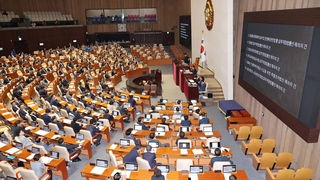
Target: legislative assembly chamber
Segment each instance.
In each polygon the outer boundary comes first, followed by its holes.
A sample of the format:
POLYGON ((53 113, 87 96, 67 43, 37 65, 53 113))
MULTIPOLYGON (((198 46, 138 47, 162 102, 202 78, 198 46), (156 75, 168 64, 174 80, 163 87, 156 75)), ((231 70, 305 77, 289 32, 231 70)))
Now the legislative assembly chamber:
POLYGON ((319 58, 320 36, 320 3, 315 0, 258 0, 103 0, 41 0, 0 1, 0 180, 103 180, 206 180, 303 180, 320 179, 319 143, 320 123, 320 74, 317 68, 320 64, 319 58))

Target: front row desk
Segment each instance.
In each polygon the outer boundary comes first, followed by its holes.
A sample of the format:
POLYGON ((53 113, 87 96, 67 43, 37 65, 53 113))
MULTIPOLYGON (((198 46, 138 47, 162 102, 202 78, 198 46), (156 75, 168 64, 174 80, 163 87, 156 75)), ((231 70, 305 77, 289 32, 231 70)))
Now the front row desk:
MULTIPOLYGON (((98 172, 94 171, 95 165, 89 163, 82 169, 81 174, 83 178, 84 176, 87 180, 94 179, 107 179, 108 177, 112 177, 115 172, 122 172, 128 176, 129 175, 128 179, 139 180, 150 180, 154 173, 148 170, 138 169, 138 171, 130 171, 120 170, 113 166, 110 166, 110 162, 108 168, 105 168, 98 172)), ((179 149, 174 149, 171 147, 160 147, 155 151, 157 158, 157 163, 161 159, 166 159, 174 161, 177 159, 193 159, 195 165, 208 165, 211 159, 212 155, 207 153, 205 149, 191 149, 187 150, 187 154, 181 155, 179 149), (203 152, 199 154, 194 153, 197 151, 203 152)), ((203 171, 205 172, 196 175, 199 180, 211 179, 220 180, 225 180, 224 174, 220 172, 208 171, 203 171)), ((180 171, 170 170, 168 174, 163 174, 167 180, 188 180, 189 173, 185 173, 180 171)), ((106 149, 107 154, 111 149, 114 154, 120 154, 124 155, 130 152, 135 146, 129 146, 124 148, 119 145, 114 144, 110 144, 106 149)), ((237 170, 236 175, 238 180, 247 180, 249 179, 246 174, 245 170, 237 170)), ((223 151, 223 155, 232 155, 232 152, 229 148, 229 152, 223 151)), ((144 148, 142 148, 142 152, 144 152, 144 148)), ((168 163, 161 163, 164 164, 168 164, 173 165, 168 163)))

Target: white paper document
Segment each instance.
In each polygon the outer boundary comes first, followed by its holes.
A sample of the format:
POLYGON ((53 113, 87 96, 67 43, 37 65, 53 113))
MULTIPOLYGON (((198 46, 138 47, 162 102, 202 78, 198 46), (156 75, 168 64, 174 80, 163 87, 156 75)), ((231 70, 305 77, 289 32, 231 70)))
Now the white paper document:
POLYGON ((5 152, 9 154, 13 154, 19 151, 20 151, 20 149, 13 147, 9 149, 5 152))
POLYGON ((72 120, 66 119, 65 120, 64 118, 63 123, 70 124, 71 124, 72 120))
POLYGON ((205 132, 203 133, 207 136, 212 136, 213 134, 213 132, 205 132))
POLYGON ((43 156, 41 158, 41 163, 42 161, 45 165, 46 164, 50 163, 53 159, 54 158, 43 156))
POLYGON ((31 160, 32 160, 35 154, 33 153, 26 158, 26 159, 31 160))
POLYGON ((1 114, 3 115, 3 116, 11 114, 11 112, 5 112, 1 114))
POLYGON ((51 139, 55 139, 60 138, 60 135, 53 135, 51 138, 51 139))
POLYGON ((11 121, 12 121, 16 119, 15 117, 12 117, 6 120, 11 121))
POLYGON ((111 145, 109 149, 114 150, 117 146, 117 144, 112 144, 114 145, 111 145))
POLYGON ((6 144, 1 142, 0 143, 0 148, 4 147, 5 145, 6 147, 6 144))
POLYGON ((180 154, 183 155, 188 155, 188 150, 186 149, 180 149, 180 154))
POLYGON ((191 151, 195 154, 193 155, 197 155, 204 154, 202 150, 203 149, 194 149, 191 151))
POLYGON ((111 176, 115 176, 113 175, 116 174, 118 171, 121 175, 125 175, 128 180, 130 177, 131 171, 124 171, 118 170, 114 170, 111 175, 111 176))
POLYGON ((96 174, 100 175, 107 169, 103 167, 99 167, 95 166, 91 171, 92 174, 96 174))
POLYGON ((206 140, 208 138, 204 137, 199 137, 201 141, 202 140, 206 140))
POLYGON ((189 173, 189 178, 192 180, 198 180, 198 174, 193 174, 189 173))
POLYGON ((137 130, 132 130, 131 134, 136 134, 137 132, 137 130))
POLYGON ((39 130, 35 132, 37 135, 44 136, 50 132, 48 132, 43 130, 39 130))

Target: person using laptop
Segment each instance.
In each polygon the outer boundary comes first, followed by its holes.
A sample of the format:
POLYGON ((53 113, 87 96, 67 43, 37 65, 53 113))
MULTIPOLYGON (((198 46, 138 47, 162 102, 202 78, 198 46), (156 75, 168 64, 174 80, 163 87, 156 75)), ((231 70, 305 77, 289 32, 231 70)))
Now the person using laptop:
POLYGON ((190 127, 192 123, 191 122, 188 118, 188 115, 183 115, 184 120, 181 121, 181 126, 185 126, 190 127))
POLYGON ((112 113, 115 109, 116 111, 116 105, 115 107, 114 102, 112 99, 107 106, 107 109, 110 110, 108 111, 112 113))
POLYGON ((56 124, 60 130, 63 129, 63 125, 59 122, 58 117, 59 116, 55 116, 55 115, 50 118, 52 119, 51 123, 56 124))
POLYGON ((136 145, 134 149, 133 147, 132 149, 127 155, 123 157, 123 163, 137 163, 136 158, 139 157, 139 156, 141 152, 141 147, 140 145, 136 145))
POLYGON ((176 141, 176 145, 178 145, 178 141, 181 139, 187 139, 189 138, 185 137, 185 133, 182 131, 179 132, 179 137, 176 141))
POLYGON ((143 117, 139 117, 137 121, 137 124, 141 126, 142 126, 142 130, 149 130, 150 128, 150 126, 147 126, 143 123, 142 122, 143 117))
POLYGON ((182 112, 180 111, 180 107, 175 107, 174 112, 173 116, 174 115, 182 115, 182 112))
POLYGON ((83 119, 84 118, 78 111, 77 113, 77 108, 74 108, 71 113, 72 114, 73 114, 76 119, 83 119))
POLYGON ((131 93, 129 96, 128 103, 130 103, 131 107, 135 107, 136 102, 134 98, 133 100, 133 96, 131 93))
POLYGON ((13 126, 13 132, 12 130, 13 134, 13 140, 17 135, 18 137, 20 133, 20 129, 21 130, 25 131, 24 121, 20 120, 17 120, 15 123, 16 126, 13 126))
POLYGON ((155 158, 156 160, 156 156, 155 153, 153 153, 151 152, 152 148, 149 144, 148 146, 147 144, 146 149, 147 152, 142 154, 142 158, 148 161, 151 168, 151 169, 156 166, 156 163, 157 165, 155 158))
POLYGON ((199 122, 199 126, 202 124, 210 124, 209 118, 207 118, 205 113, 201 113, 199 117, 200 118, 201 116, 201 118, 199 122))
POLYGON ((82 117, 81 119, 79 119, 76 117, 74 117, 72 123, 71 121, 71 126, 74 131, 74 133, 79 133, 79 132, 83 126, 82 123, 80 126, 79 123, 76 122, 81 122, 82 117))
POLYGON ((45 142, 44 143, 44 138, 42 137, 37 137, 35 140, 35 144, 39 146, 43 146, 46 150, 47 152, 51 151, 54 146, 54 144, 50 144, 49 141, 45 142))
MULTIPOLYGON (((67 147, 65 148, 67 149, 69 153, 71 153, 75 151, 77 151, 77 154, 80 154, 81 153, 81 149, 79 149, 77 144, 68 144, 64 143, 64 139, 63 138, 59 138, 58 141, 58 145, 63 147, 67 147)), ((81 160, 78 156, 77 158, 72 161, 76 162, 81 161, 81 160)))
POLYGON ((46 171, 50 174, 50 178, 47 180, 52 180, 52 171, 47 169, 49 168, 45 166, 44 163, 43 163, 39 161, 41 157, 41 155, 39 154, 35 154, 33 158, 34 161, 32 162, 30 162, 31 169, 34 170, 35 173, 38 178, 42 176, 45 172, 46 171))
POLYGON ((97 146, 101 145, 100 144, 100 143, 102 136, 100 133, 100 131, 98 127, 96 127, 96 121, 93 119, 90 120, 90 125, 88 125, 86 126, 86 130, 90 131, 91 136, 95 138, 94 139, 95 142, 93 143, 97 146), (93 136, 97 136, 95 137, 93 136))
POLYGON ((126 180, 126 178, 127 180, 126 175, 122 175, 118 172, 114 174, 113 179, 114 180, 126 180))
POLYGON ((150 114, 153 113, 159 113, 159 112, 155 110, 155 106, 153 104, 151 107, 151 111, 149 112, 150 114))
POLYGON ((46 108, 45 112, 42 116, 42 118, 45 124, 48 125, 52 120, 52 119, 49 114, 51 111, 49 108, 46 108))
POLYGON ((166 123, 166 118, 162 118, 161 121, 163 121, 159 124, 168 126, 169 131, 170 129, 170 127, 168 123, 166 123))
POLYGON ((222 156, 221 150, 220 148, 216 148, 214 151, 215 157, 212 157, 209 165, 212 167, 213 167, 214 162, 221 161, 226 161, 230 162, 231 166, 233 164, 233 160, 232 162, 227 156, 222 156))
POLYGON ((161 174, 161 170, 156 168, 154 171, 154 174, 151 178, 151 180, 165 180, 165 179, 164 175, 161 174))
POLYGON ((159 147, 170 147, 170 144, 168 143, 162 144, 159 140, 155 139, 155 133, 150 133, 149 135, 148 142, 155 142, 159 144, 159 147))
POLYGON ((192 114, 194 119, 197 120, 199 119, 200 114, 200 110, 198 107, 192 114))
POLYGON ((131 129, 127 129, 125 133, 125 136, 122 138, 133 140, 135 144, 136 145, 140 145, 141 143, 140 139, 137 139, 131 135, 132 130, 131 129))
POLYGON ((22 144, 24 148, 25 147, 32 146, 33 144, 34 143, 30 140, 33 138, 29 137, 26 137, 24 132, 21 128, 19 134, 18 138, 22 144))

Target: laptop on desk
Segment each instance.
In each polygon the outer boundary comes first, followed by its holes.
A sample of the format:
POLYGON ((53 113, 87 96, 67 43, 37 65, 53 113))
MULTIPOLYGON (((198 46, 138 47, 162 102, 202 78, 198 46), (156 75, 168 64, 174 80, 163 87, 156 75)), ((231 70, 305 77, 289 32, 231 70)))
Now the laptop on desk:
POLYGON ((59 159, 59 152, 55 151, 50 151, 50 157, 54 159, 59 159))
POLYGON ((191 165, 190 168, 190 173, 195 173, 196 174, 203 173, 203 166, 197 166, 191 165))
POLYGON ((138 164, 132 163, 125 163, 125 170, 130 171, 137 171, 138 169, 138 164))
POLYGON ((148 145, 152 147, 153 148, 158 148, 159 146, 159 142, 148 142, 148 145))
POLYGON ((127 109, 131 107, 131 104, 129 103, 124 103, 123 108, 127 108, 127 109))
POLYGON ((59 130, 58 133, 58 135, 63 136, 65 136, 65 131, 63 130, 59 130))
POLYGON ((120 97, 120 101, 125 101, 126 99, 126 95, 121 95, 120 97))
POLYGON ((18 149, 22 150, 23 148, 23 144, 19 142, 16 142, 15 148, 16 147, 18 149))
POLYGON ((77 143, 82 143, 84 140, 84 134, 76 134, 77 143))
POLYGON ((161 170, 162 173, 169 173, 170 169, 170 166, 168 165, 157 165, 157 167, 160 171, 161 170))
POLYGON ((97 124, 96 124, 100 131, 101 130, 104 128, 104 124, 103 121, 97 121, 97 124))
POLYGON ((145 118, 144 121, 151 121, 152 117, 152 115, 150 114, 145 114, 145 118))
POLYGON ((236 173, 236 165, 223 165, 222 170, 223 173, 236 173))
POLYGON ((203 133, 207 136, 212 136, 213 134, 212 130, 212 126, 204 126, 203 129, 203 133))
POLYGON ((106 160, 101 159, 97 159, 96 162, 96 166, 99 167, 107 168, 108 166, 108 161, 106 160))
POLYGON ((137 124, 134 125, 134 130, 138 131, 142 130, 142 126, 137 124))
POLYGON ((130 140, 128 139, 120 139, 120 146, 123 147, 130 146, 130 140))
POLYGON ((44 127, 43 125, 43 130, 47 132, 50 132, 50 130, 49 126, 45 125, 44 127))
POLYGON ((112 114, 114 117, 119 116, 119 112, 117 111, 113 111, 112 114))
POLYGON ((40 154, 40 148, 35 147, 31 146, 32 148, 31 147, 31 152, 34 154, 40 154))

